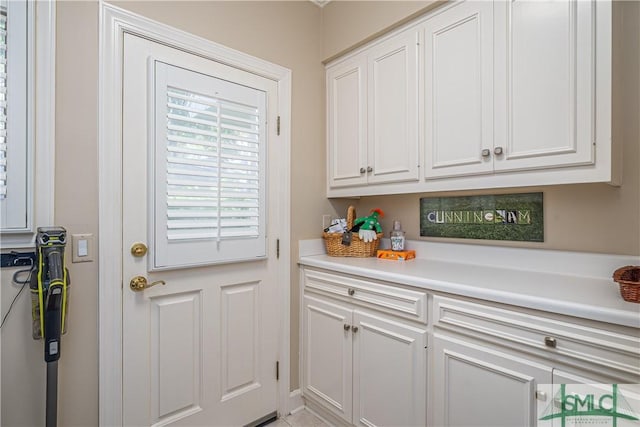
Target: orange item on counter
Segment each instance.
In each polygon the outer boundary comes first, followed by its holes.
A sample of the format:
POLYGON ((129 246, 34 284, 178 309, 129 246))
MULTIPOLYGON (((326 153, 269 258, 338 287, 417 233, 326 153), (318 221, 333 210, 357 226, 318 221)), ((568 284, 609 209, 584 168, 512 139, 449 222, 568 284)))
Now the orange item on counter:
POLYGON ((377 258, 403 261, 406 260, 413 259, 416 257, 415 250, 393 251, 389 249, 381 249, 377 251, 377 258))

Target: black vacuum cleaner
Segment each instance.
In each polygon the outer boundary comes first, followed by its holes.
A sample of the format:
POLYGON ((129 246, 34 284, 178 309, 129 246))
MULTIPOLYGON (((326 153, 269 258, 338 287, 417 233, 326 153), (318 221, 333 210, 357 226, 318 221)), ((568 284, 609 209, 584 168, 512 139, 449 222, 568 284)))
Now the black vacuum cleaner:
POLYGON ((36 262, 31 277, 30 287, 32 299, 33 339, 44 339, 44 358, 47 365, 46 400, 46 427, 57 427, 58 368, 61 346, 61 336, 66 330, 65 324, 68 305, 69 274, 65 264, 64 255, 66 243, 66 230, 62 227, 40 227, 37 234, 36 247, 36 262))

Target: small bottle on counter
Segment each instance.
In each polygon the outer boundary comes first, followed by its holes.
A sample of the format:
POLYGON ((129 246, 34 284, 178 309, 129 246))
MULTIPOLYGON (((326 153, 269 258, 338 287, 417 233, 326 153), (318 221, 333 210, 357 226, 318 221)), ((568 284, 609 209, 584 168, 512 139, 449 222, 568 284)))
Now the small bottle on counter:
POLYGON ((390 233, 391 249, 394 251, 403 251, 405 246, 405 232, 401 228, 401 224, 399 220, 394 220, 393 225, 393 229, 390 233))

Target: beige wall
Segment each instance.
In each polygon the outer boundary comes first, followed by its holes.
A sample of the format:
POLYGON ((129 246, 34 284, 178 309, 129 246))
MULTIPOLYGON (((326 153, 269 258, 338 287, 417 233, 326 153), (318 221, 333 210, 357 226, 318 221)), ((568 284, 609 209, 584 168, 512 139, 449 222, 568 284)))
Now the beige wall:
MULTIPOLYGON (((56 106, 55 223, 66 227, 69 233, 92 233, 97 236, 98 222, 97 132, 98 8, 96 2, 57 2, 56 106)), ((62 339, 59 367, 59 426, 97 426, 98 406, 98 384, 97 291, 98 263, 72 264, 67 260, 71 275, 70 305, 68 333, 62 339)), ((2 330, 2 424, 9 426, 29 426, 44 425, 45 368, 43 342, 31 340, 28 289, 17 302, 6 325, 2 330)), ((2 295, 3 311, 15 292, 15 287, 3 286, 2 295)), ((9 282, 8 272, 2 271, 2 285, 9 282)))
MULTIPOLYGON (((361 215, 373 208, 382 208, 387 216, 382 222, 384 230, 390 230, 393 219, 400 219, 409 239, 419 239, 419 198, 427 196, 486 194, 531 191, 544 191, 545 217, 545 242, 541 244, 504 243, 480 241, 484 244, 537 247, 551 249, 640 255, 640 170, 637 166, 640 159, 640 134, 639 129, 640 115, 638 103, 640 98, 639 37, 638 29, 640 6, 638 2, 614 2, 613 139, 623 144, 623 186, 614 187, 603 184, 575 185, 489 191, 400 195, 392 196, 365 197, 353 203, 361 215)), ((421 2, 378 2, 339 1, 329 3, 323 10, 324 58, 348 49, 353 45, 421 8, 426 6, 421 2)), ((470 242, 463 239, 449 241, 470 242)))
POLYGON ((349 49, 404 21, 422 13, 442 2, 434 0, 424 0, 404 1, 400 0, 388 1, 363 1, 333 0, 322 8, 322 39, 323 43, 322 56, 323 60, 328 59, 349 49))

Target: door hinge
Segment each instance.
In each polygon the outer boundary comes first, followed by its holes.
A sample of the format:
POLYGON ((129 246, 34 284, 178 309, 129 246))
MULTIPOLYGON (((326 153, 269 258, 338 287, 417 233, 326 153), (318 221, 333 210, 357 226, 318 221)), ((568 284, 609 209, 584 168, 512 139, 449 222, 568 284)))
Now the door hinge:
POLYGON ((276 379, 278 382, 279 378, 279 361, 276 361, 276 379))
POLYGON ((280 134, 280 129, 281 119, 279 115, 277 118, 277 120, 276 129, 278 137, 280 134))
POLYGON ((280 256, 280 241, 278 238, 276 241, 276 256, 278 260, 280 256))

